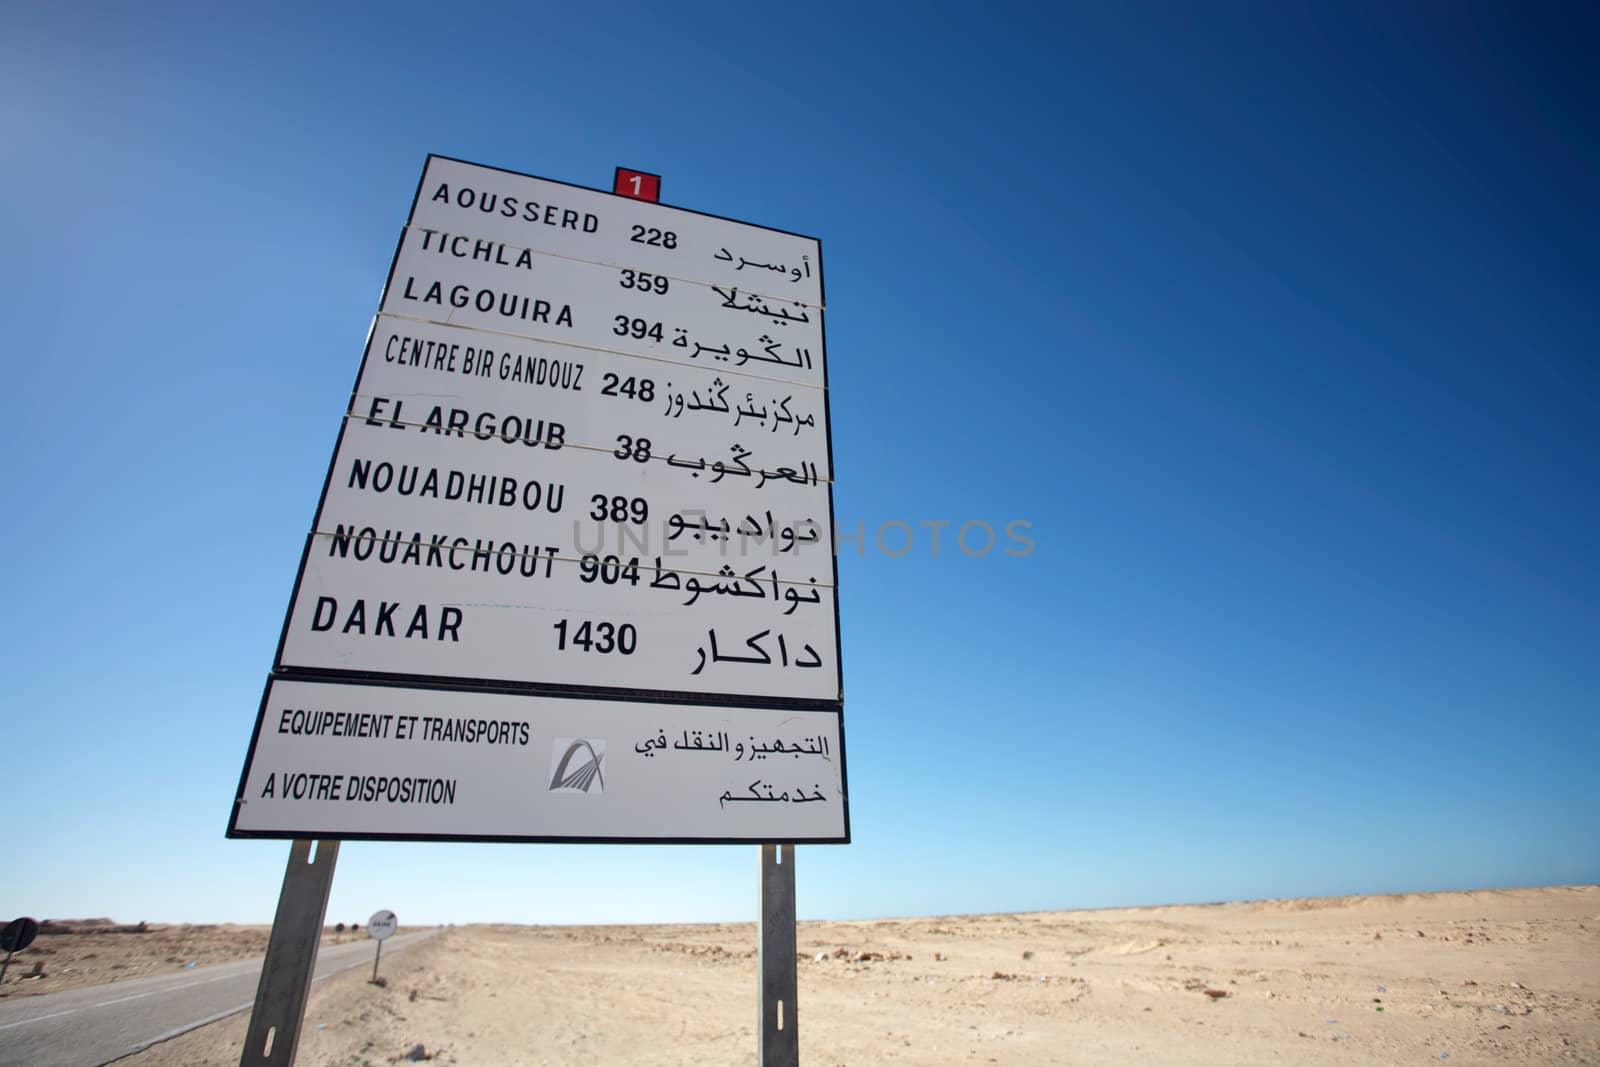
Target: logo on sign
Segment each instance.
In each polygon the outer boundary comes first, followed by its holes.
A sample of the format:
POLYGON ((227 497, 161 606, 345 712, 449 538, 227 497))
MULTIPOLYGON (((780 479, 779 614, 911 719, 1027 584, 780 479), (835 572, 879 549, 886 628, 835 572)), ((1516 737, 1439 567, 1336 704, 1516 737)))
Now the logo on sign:
POLYGON ((548 791, 556 792, 604 793, 603 765, 606 753, 606 741, 577 738, 556 738, 553 744, 551 758, 552 771, 548 791))

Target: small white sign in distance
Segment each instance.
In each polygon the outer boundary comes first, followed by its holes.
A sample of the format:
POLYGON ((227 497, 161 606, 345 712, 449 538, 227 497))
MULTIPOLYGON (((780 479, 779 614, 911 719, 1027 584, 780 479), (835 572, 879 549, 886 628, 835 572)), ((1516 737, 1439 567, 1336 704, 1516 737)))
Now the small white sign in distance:
POLYGON ((796 711, 469 692, 274 679, 269 684, 232 831, 237 836, 425 837, 506 840, 845 841, 848 837, 840 716, 837 711, 796 711))
POLYGON ((369 936, 374 940, 382 941, 393 935, 397 928, 397 919, 394 912, 387 910, 381 910, 374 913, 369 919, 368 928, 369 936))

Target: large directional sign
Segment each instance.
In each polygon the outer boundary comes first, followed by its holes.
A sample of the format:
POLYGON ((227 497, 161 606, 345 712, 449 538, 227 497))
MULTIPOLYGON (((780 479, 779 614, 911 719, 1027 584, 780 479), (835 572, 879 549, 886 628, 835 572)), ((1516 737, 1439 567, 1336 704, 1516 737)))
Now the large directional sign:
POLYGON ((300 569, 229 831, 233 835, 685 840, 847 840, 840 718, 842 705, 820 244, 812 238, 435 156, 429 158, 371 332, 300 569), (701 773, 715 760, 675 760, 636 748, 644 732, 697 729, 735 737, 747 715, 770 745, 795 736, 826 738, 829 770, 804 782, 746 781, 701 773), (390 721, 513 722, 518 742, 371 734, 361 745, 277 728, 287 713, 390 717, 390 721), (591 742, 589 795, 603 778, 615 783, 592 811, 518 791, 538 784, 557 739, 591 742), (350 781, 453 781, 451 802, 350 800, 350 781), (798 721, 777 728, 762 709, 788 710, 798 721), (651 771, 628 780, 627 762, 651 771))

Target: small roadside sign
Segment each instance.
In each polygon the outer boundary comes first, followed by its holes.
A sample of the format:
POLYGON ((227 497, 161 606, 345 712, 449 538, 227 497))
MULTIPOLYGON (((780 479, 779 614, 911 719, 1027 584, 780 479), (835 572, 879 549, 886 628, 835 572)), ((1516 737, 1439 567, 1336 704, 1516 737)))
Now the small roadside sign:
POLYGON ((0 947, 6 954, 4 962, 0 964, 0 981, 4 980, 4 975, 14 952, 23 950, 30 946, 38 933, 38 921, 30 917, 19 917, 5 926, 4 930, 0 932, 0 947))
POLYGON ((370 936, 375 940, 382 941, 393 935, 397 927, 397 919, 394 912, 386 910, 380 910, 372 915, 369 920, 368 927, 370 936))
POLYGON ((378 976, 378 968, 381 957, 382 942, 395 933, 397 926, 396 914, 388 910, 381 910, 374 913, 369 919, 368 928, 370 936, 377 942, 372 977, 369 981, 373 984, 382 984, 378 976))

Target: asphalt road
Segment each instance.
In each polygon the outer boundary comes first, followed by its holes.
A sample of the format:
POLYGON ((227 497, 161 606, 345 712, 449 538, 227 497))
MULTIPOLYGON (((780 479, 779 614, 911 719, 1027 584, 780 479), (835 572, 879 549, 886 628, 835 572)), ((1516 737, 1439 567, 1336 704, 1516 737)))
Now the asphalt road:
MULTIPOLYGON (((70 990, 42 996, 10 997, 0 1001, 0 1067, 96 1067, 253 1006, 263 959, 255 958, 154 977, 70 990)), ((375 945, 370 939, 319 948, 314 983, 353 968, 372 966, 375 945)), ((384 943, 384 957, 438 933, 435 929, 394 936, 384 943)))

